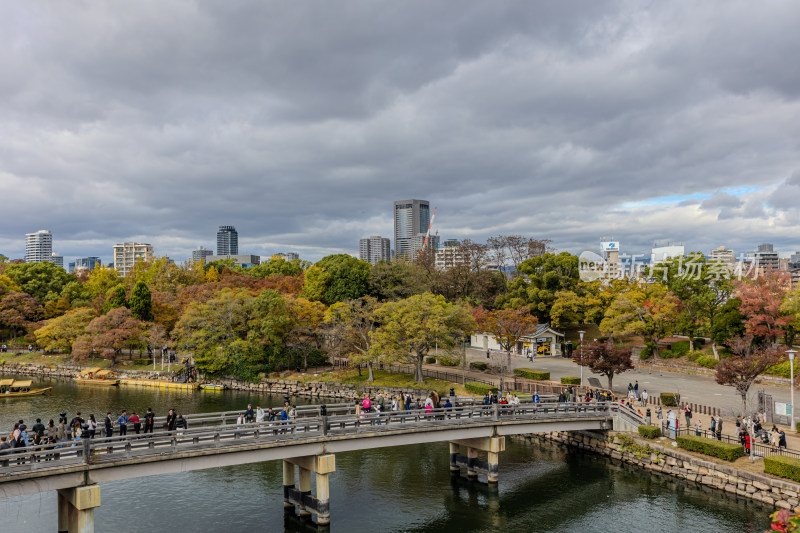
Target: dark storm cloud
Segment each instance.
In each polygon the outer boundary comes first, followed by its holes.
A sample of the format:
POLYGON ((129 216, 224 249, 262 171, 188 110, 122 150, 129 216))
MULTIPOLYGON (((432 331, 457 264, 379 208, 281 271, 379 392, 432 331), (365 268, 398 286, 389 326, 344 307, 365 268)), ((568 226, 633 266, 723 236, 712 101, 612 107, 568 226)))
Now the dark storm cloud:
POLYGON ((296 249, 311 260, 336 251, 355 252, 359 236, 392 234, 392 200, 423 197, 439 207, 440 236, 479 239, 498 233, 519 233, 553 239, 557 248, 579 251, 612 234, 629 250, 646 248, 656 239, 671 238, 703 250, 723 244, 745 250, 764 240, 795 248, 793 208, 800 193, 794 177, 800 143, 800 67, 793 57, 800 46, 800 12, 792 2, 641 5, 633 2, 499 3, 403 2, 219 2, 64 3, 55 1, 14 4, 0 23, 0 70, 0 194, 5 200, 0 253, 21 256, 24 232, 52 228, 56 251, 66 255, 109 255, 113 243, 134 239, 154 243, 157 252, 181 260, 197 245, 212 247, 218 224, 236 225, 245 251, 259 254, 296 249))

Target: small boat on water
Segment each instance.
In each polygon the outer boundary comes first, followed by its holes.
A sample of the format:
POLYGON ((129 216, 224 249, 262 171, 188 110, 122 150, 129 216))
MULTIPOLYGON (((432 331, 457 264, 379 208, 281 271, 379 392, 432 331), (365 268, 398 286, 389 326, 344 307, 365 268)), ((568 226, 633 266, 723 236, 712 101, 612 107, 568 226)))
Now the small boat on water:
POLYGON ((52 387, 49 387, 37 389, 32 389, 32 380, 26 380, 2 379, 0 382, 0 398, 23 397, 41 395, 52 391, 52 387))
POLYGON ((199 388, 203 390, 220 390, 218 391, 224 390, 228 387, 227 386, 223 384, 216 384, 204 383, 206 384, 201 384, 200 383, 199 388))
POLYGON ((98 368, 83 369, 77 378, 78 383, 99 386, 115 386, 119 385, 120 381, 116 372, 110 370, 98 368))

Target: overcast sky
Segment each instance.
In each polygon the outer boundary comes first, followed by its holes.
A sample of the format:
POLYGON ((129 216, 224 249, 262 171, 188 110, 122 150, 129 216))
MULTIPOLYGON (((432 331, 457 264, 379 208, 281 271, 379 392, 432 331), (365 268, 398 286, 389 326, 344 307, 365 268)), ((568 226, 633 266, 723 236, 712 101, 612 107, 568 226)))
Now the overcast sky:
POLYGON ((24 234, 45 228, 53 231, 54 250, 69 259, 94 254, 110 260, 114 243, 132 240, 154 244, 156 253, 182 262, 199 244, 213 249, 218 225, 234 225, 240 233, 240 253, 298 252, 311 261, 331 253, 357 253, 358 239, 370 235, 393 236, 392 201, 417 197, 439 207, 435 225, 441 237, 480 240, 495 234, 519 234, 552 239, 554 248, 570 251, 597 250, 601 236, 621 240, 622 252, 647 252, 655 239, 670 239, 702 252, 723 244, 741 253, 766 240, 781 250, 800 249, 800 10, 796 1, 643 2, 421 1, 384 2, 150 1, 0 1, 0 207, 0 252, 12 258, 24 256, 24 234))

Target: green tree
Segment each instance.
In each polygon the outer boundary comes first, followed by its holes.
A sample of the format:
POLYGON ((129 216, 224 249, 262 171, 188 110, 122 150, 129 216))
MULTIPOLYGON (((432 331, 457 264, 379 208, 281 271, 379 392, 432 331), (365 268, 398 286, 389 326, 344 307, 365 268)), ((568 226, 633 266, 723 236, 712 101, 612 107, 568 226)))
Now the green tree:
POLYGON ((103 296, 107 295, 109 291, 121 283, 122 279, 116 269, 100 266, 90 271, 84 286, 88 299, 93 300, 99 296, 103 296))
POLYGON ((43 326, 34 332, 38 345, 47 350, 58 350, 64 352, 70 352, 73 344, 77 338, 84 334, 87 326, 96 316, 95 310, 85 307, 72 310, 61 316, 47 320, 43 326))
POLYGON ((5 270, 5 275, 15 282, 26 293, 42 302, 59 299, 58 298, 66 284, 77 279, 74 275, 68 273, 61 267, 49 262, 40 262, 36 263, 29 263, 9 264, 5 270))
POLYGON ((519 308, 527 305, 540 322, 548 322, 558 291, 575 290, 579 283, 579 267, 578 256, 563 252, 558 254, 548 253, 525 260, 518 267, 519 276, 508 284, 508 292, 498 298, 498 307, 506 307, 519 308))
POLYGON ((153 321, 152 299, 150 291, 147 285, 142 281, 137 281, 134 286, 128 304, 135 318, 142 321, 153 321))
POLYGON ((75 309, 81 307, 90 307, 92 299, 85 285, 77 281, 72 281, 67 283, 62 290, 60 297, 70 302, 72 308, 75 309))
POLYGON ((179 266, 165 257, 161 257, 149 262, 140 261, 135 264, 132 276, 125 282, 132 283, 144 282, 150 291, 175 295, 184 287, 204 283, 204 272, 201 265, 192 263, 185 266, 179 266))
POLYGON ((263 290, 252 303, 251 308, 252 315, 249 322, 248 338, 252 343, 269 348, 275 352, 279 352, 285 347, 289 335, 294 325, 289 307, 286 301, 276 290, 263 290))
POLYGON ((309 268, 306 273, 303 291, 307 299, 320 301, 329 306, 336 302, 359 298, 367 294, 369 290, 369 284, 370 264, 345 254, 338 254, 325 257, 315 264, 316 269, 309 268))
POLYGON ((346 357, 358 365, 367 364, 368 370, 368 381, 374 381, 374 363, 380 358, 380 354, 372 350, 372 336, 378 325, 377 312, 380 305, 375 297, 366 296, 359 299, 336 303, 329 308, 326 313, 326 322, 332 342, 333 350, 337 355, 346 357))
POLYGON ((730 339, 745 334, 744 318, 739 309, 741 305, 741 300, 737 298, 732 298, 721 306, 720 311, 717 313, 713 324, 710 328, 709 334, 712 341, 712 345, 716 359, 720 359, 717 348, 718 345, 728 345, 730 339))
POLYGON ((665 286, 658 284, 643 286, 632 286, 626 291, 618 295, 606 313, 605 318, 601 321, 600 328, 604 333, 612 337, 635 335, 641 335, 653 351, 654 356, 658 356, 658 342, 663 338, 673 333, 678 322, 681 306, 680 302, 665 286))
POLYGON ((260 279, 272 276, 299 276, 309 265, 304 261, 299 260, 287 261, 281 258, 277 258, 242 270, 243 273, 260 279))
POLYGON ((126 291, 125 286, 120 284, 110 290, 103 306, 103 313, 106 313, 113 309, 121 307, 127 307, 128 304, 126 296, 126 291))
POLYGON ((401 259, 391 261, 380 261, 371 267, 369 277, 369 293, 380 301, 396 300, 406 298, 413 295, 422 293, 431 290, 426 270, 416 263, 401 259))
POLYGON ((416 366, 415 379, 418 383, 423 381, 422 366, 425 357, 435 345, 446 349, 452 347, 465 336, 475 330, 476 325, 475 320, 467 310, 461 306, 449 303, 442 296, 424 292, 399 301, 386 303, 378 310, 378 318, 381 324, 372 335, 374 348, 380 354, 392 359, 410 362, 416 366))

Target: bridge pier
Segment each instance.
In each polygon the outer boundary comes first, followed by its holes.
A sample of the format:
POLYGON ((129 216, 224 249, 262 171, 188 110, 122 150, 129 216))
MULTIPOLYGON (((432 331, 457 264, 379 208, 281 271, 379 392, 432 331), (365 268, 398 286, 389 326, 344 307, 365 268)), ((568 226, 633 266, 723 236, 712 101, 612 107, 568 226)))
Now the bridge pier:
POLYGON ((331 454, 316 456, 309 456, 286 459, 283 463, 284 508, 290 508, 297 507, 301 517, 316 514, 318 525, 326 525, 330 523, 330 503, 329 474, 335 471, 335 456, 331 454), (311 488, 311 472, 315 473, 315 480, 316 496, 312 495, 311 488), (295 489, 295 466, 299 468, 299 484, 295 489))
POLYGON ((101 505, 100 485, 90 485, 58 490, 58 533, 94 533, 94 509, 101 505))
POLYGON ((450 442, 450 472, 460 471, 460 467, 466 467, 468 479, 476 479, 479 472, 487 476, 488 483, 495 484, 499 482, 499 453, 505 450, 505 437, 488 437, 459 440, 450 442), (479 456, 481 451, 486 453, 487 459, 483 460, 479 456), (461 453, 462 449, 466 451, 466 455, 461 453))

